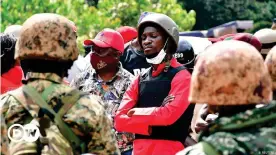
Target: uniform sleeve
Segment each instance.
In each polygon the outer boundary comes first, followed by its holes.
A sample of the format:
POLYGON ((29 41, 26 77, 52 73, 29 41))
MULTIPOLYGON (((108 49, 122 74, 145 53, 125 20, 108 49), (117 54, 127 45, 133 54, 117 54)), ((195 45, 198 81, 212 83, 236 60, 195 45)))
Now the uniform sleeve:
POLYGON ((7 96, 0 96, 1 100, 0 101, 0 124, 1 122, 0 131, 1 129, 0 136, 1 138, 0 143, 1 141, 0 147, 1 155, 5 155, 8 154, 8 143, 7 130, 8 130, 6 125, 4 114, 7 111, 3 109, 4 107, 4 105, 7 99, 7 96))
MULTIPOLYGON (((0 105, 1 129, 1 136, 0 134, 1 140, 1 147, 0 145, 1 154, 5 154, 3 155, 9 154, 11 153, 9 149, 10 143, 7 134, 8 136, 8 132, 7 131, 10 126, 16 123, 19 124, 23 124, 23 118, 27 116, 28 113, 26 111, 22 105, 13 97, 7 94, 1 96, 0 105)), ((25 150, 32 150, 25 145, 25 150)), ((12 151, 14 147, 10 147, 11 150, 12 148, 12 151)))
POLYGON ((135 106, 137 102, 138 98, 138 92, 139 76, 134 79, 134 80, 128 88, 124 95, 121 103, 116 113, 115 120, 114 118, 115 123, 115 127, 117 131, 121 131, 140 134, 149 135, 149 131, 148 133, 149 128, 148 125, 147 125, 142 122, 134 124, 132 123, 131 118, 127 116, 127 112, 135 106))
POLYGON ((7 128, 4 118, 2 114, 0 114, 2 116, 0 116, 1 118, 0 119, 1 123, 0 121, 1 125, 1 130, 0 134, 1 140, 0 151, 1 149, 1 155, 9 154, 8 153, 8 144, 9 140, 8 142, 7 132, 7 128))
MULTIPOLYGON (((112 129, 112 123, 108 116, 107 115, 104 108, 97 97, 90 95, 85 97, 84 97, 79 100, 77 105, 73 106, 70 110, 67 115, 67 119, 64 121, 73 121, 79 123, 81 127, 83 130, 89 134, 84 136, 86 137, 90 135, 89 141, 87 144, 87 146, 89 153, 96 154, 100 154, 102 155, 109 154, 111 155, 120 153, 116 142, 115 135, 112 129)), ((79 132, 77 133, 82 134, 84 133, 79 132)))
POLYGON ((163 107, 140 108, 133 108, 135 111, 131 118, 130 119, 131 124, 138 124, 143 122, 145 124, 149 126, 154 125, 159 125, 163 126, 170 125, 177 121, 185 111, 188 107, 190 103, 188 101, 191 75, 185 70, 183 70, 176 74, 172 81, 171 85, 171 89, 169 93, 169 95, 175 96, 174 100, 163 107))

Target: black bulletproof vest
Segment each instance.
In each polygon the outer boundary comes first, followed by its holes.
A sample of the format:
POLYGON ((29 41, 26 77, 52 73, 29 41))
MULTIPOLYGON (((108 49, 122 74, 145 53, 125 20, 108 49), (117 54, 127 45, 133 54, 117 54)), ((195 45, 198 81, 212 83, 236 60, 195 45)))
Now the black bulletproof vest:
MULTIPOLYGON (((160 76, 154 77, 151 76, 152 68, 145 74, 140 77, 139 86, 139 96, 138 100, 137 107, 160 107, 163 101, 168 95, 171 88, 171 84, 172 80, 177 73, 186 67, 180 66, 181 67, 174 68, 170 67, 168 72, 164 72, 159 75, 160 76)), ((152 126, 152 135, 148 136, 137 134, 135 136, 136 139, 160 139, 165 140, 180 141, 184 146, 185 139, 186 139, 193 114, 194 106, 195 105, 191 104, 189 106, 179 119, 173 124, 168 126, 152 126)))

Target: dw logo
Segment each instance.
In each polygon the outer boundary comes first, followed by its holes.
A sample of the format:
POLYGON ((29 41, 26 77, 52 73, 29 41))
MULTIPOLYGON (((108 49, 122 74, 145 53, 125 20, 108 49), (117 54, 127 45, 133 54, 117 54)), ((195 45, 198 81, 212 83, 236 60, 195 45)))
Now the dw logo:
POLYGON ((40 134, 39 128, 36 125, 32 124, 27 124, 23 126, 19 124, 14 124, 10 126, 8 130, 8 137, 11 141, 16 142, 20 142, 24 140, 26 142, 33 142, 37 140, 39 138, 40 134))

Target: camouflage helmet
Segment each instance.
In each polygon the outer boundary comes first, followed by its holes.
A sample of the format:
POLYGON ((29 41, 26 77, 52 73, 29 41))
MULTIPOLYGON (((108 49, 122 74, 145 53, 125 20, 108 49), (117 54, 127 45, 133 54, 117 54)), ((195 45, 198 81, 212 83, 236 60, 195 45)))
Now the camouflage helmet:
POLYGON ((202 56, 198 60, 195 66, 192 76, 189 100, 192 103, 207 103, 211 105, 241 105, 252 104, 267 103, 271 100, 272 94, 272 85, 271 80, 263 59, 259 52, 250 44, 234 40, 229 40, 216 43, 206 48, 206 49, 202 56))
POLYGON ((270 51, 267 56, 265 60, 265 64, 267 67, 272 80, 272 84, 273 90, 276 90, 276 46, 274 46, 270 51))
POLYGON ((178 46, 179 36, 178 26, 176 24, 171 18, 166 15, 158 13, 151 13, 144 17, 140 22, 138 26, 138 41, 141 46, 142 46, 141 41, 142 43, 141 36, 142 32, 144 28, 145 24, 149 23, 153 23, 159 25, 172 39, 175 44, 175 48, 176 47, 178 46))
POLYGON ((74 29, 74 25, 71 21, 64 17, 60 15, 49 13, 43 13, 39 14, 35 14, 25 21, 22 27, 20 36, 18 41, 16 45, 15 59, 19 58, 20 60, 27 59, 37 59, 56 60, 65 61, 72 60, 76 60, 78 56, 78 52, 76 38, 76 33, 74 29))

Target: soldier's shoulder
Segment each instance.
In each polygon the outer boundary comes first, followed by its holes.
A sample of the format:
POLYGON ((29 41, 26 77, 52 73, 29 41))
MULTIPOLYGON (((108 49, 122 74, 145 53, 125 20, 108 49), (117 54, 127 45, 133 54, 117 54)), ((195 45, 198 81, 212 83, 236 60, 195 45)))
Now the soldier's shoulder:
POLYGON ((245 124, 253 124, 257 125, 261 124, 265 124, 267 123, 266 119, 268 119, 273 120, 272 115, 276 113, 276 102, 274 101, 272 101, 268 104, 266 104, 259 108, 256 108, 248 110, 247 111, 236 114, 230 117, 222 117, 216 120, 214 124, 210 126, 210 130, 213 131, 218 131, 222 129, 234 130, 249 127, 245 124))

